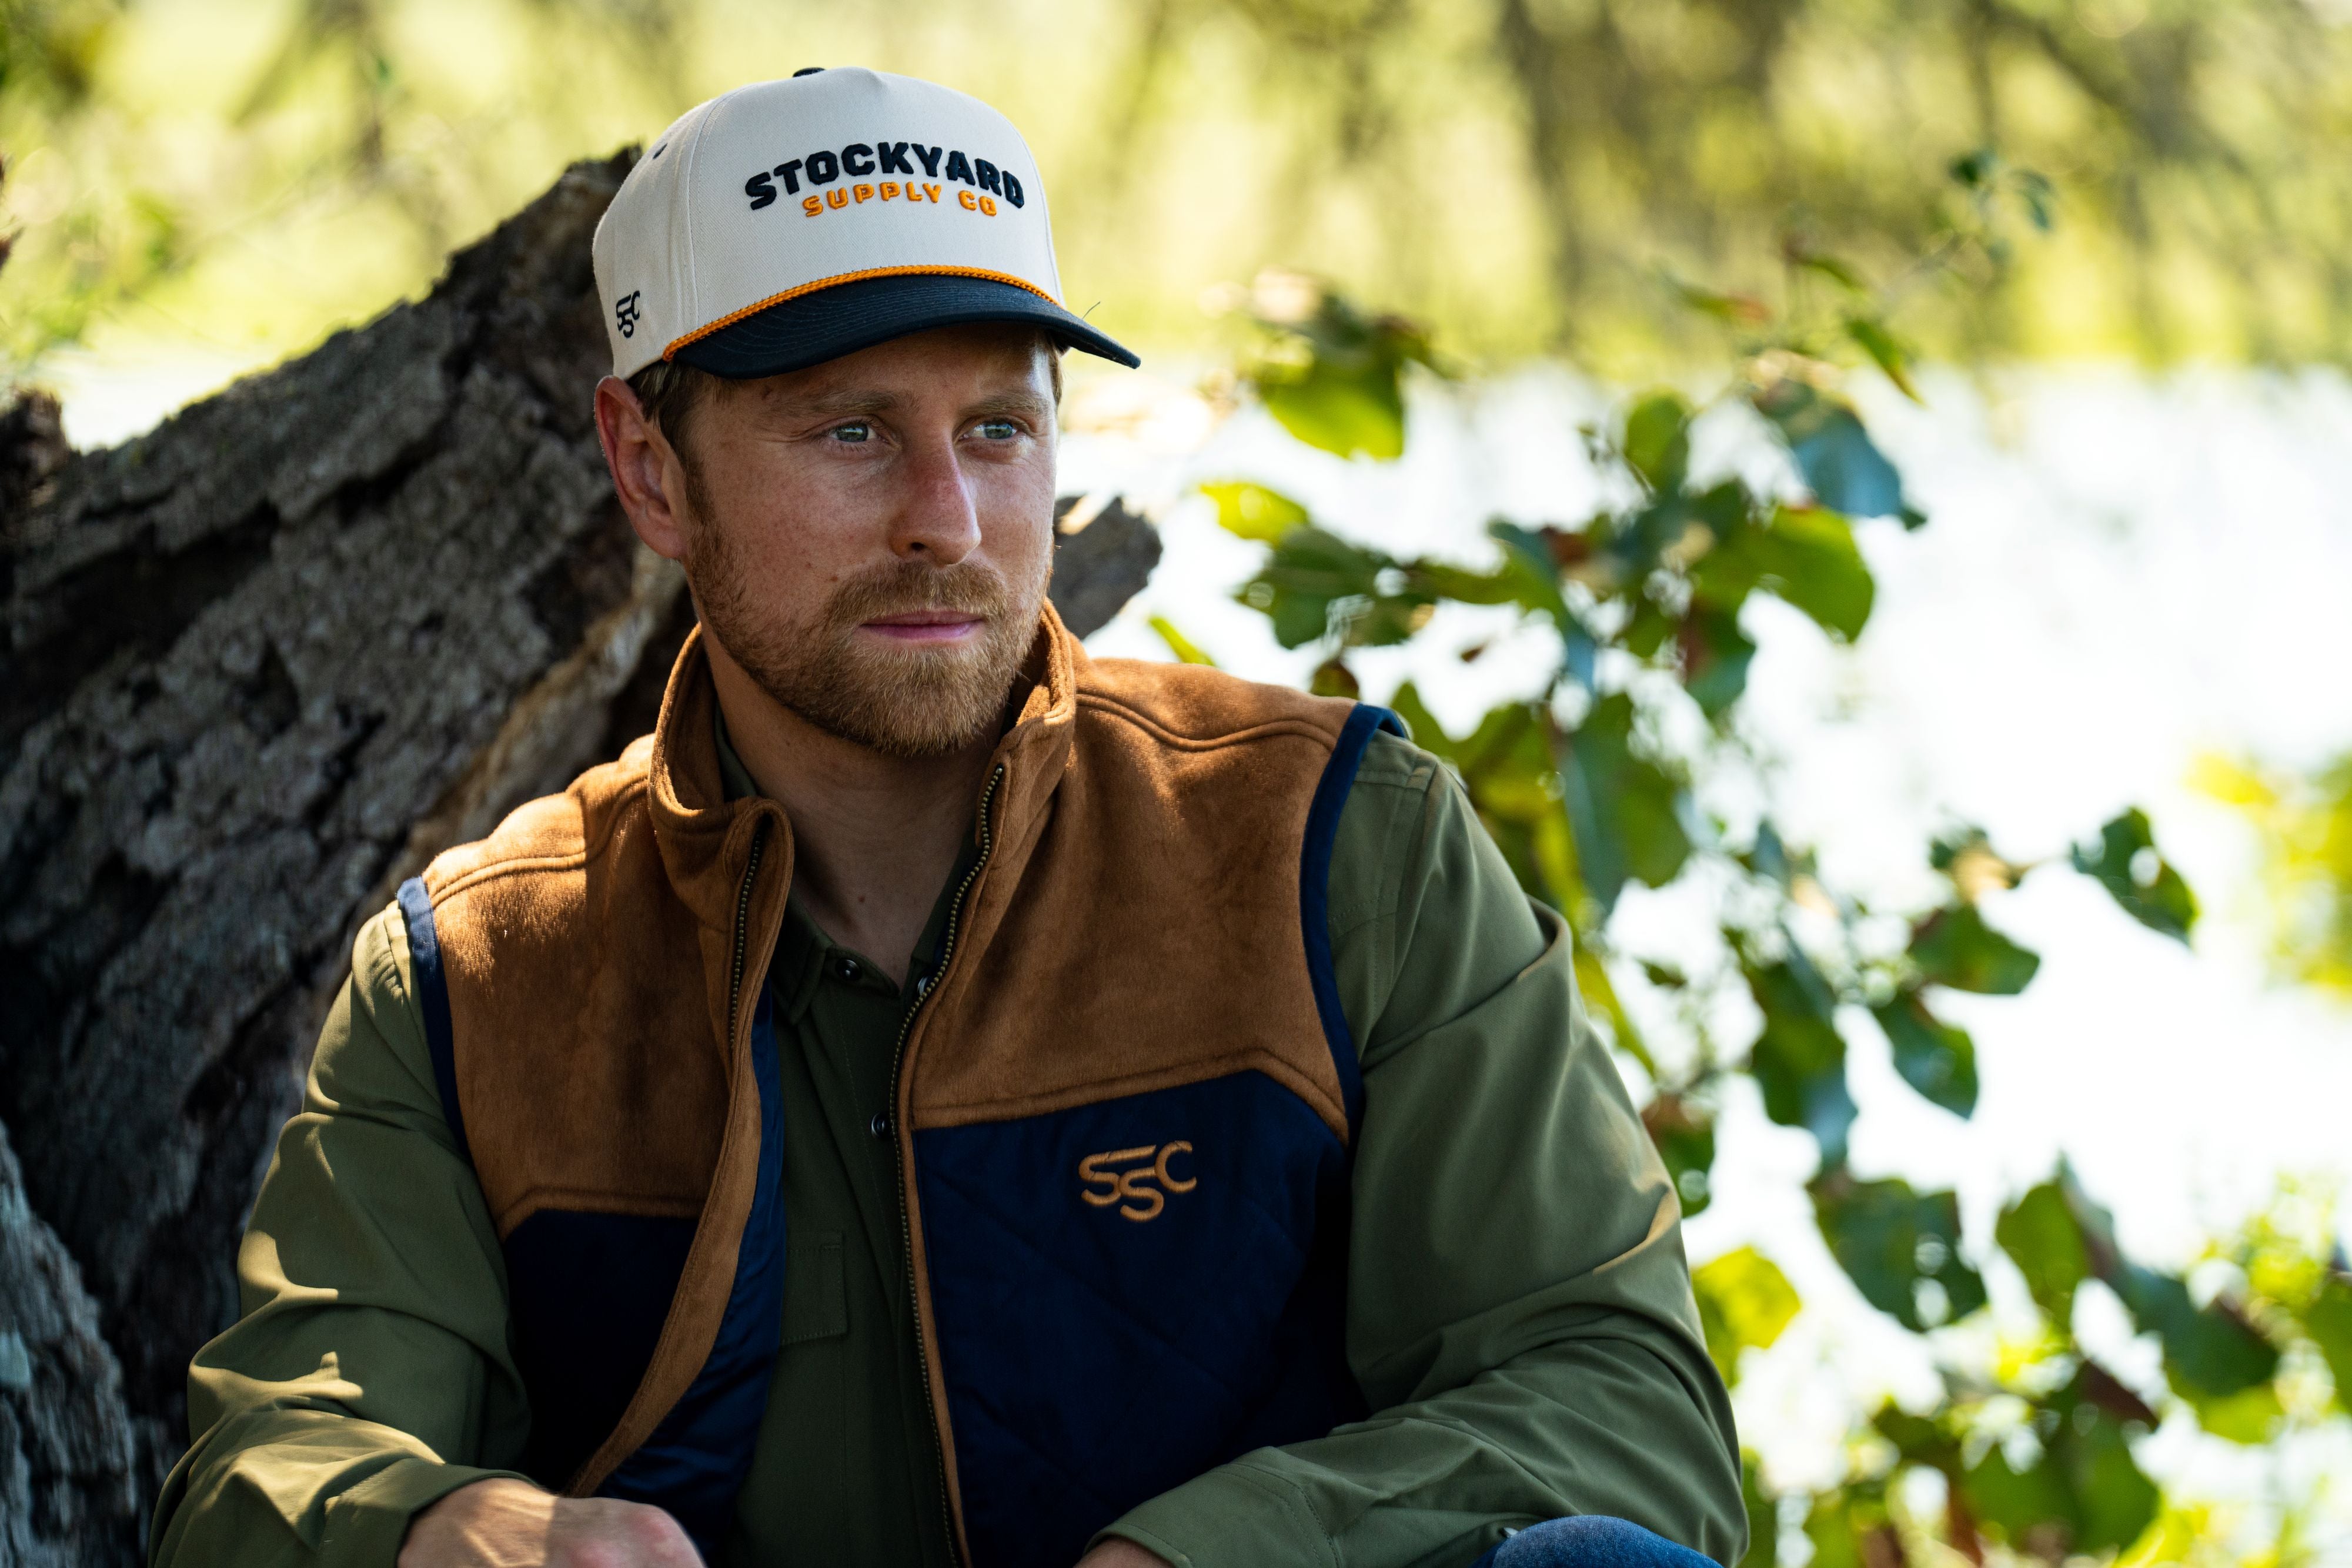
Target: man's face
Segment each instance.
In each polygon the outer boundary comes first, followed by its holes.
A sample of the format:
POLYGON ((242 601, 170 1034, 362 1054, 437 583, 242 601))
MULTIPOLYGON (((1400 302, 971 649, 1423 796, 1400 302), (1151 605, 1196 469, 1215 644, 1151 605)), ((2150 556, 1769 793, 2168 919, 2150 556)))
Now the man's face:
POLYGON ((973 742, 999 720, 1016 674, 1033 643, 1050 569, 1057 432, 1049 351, 1032 332, 979 325, 915 334, 810 370, 722 388, 693 411, 682 498, 671 494, 681 555, 708 636, 775 700, 826 731, 893 756, 944 756, 973 742))

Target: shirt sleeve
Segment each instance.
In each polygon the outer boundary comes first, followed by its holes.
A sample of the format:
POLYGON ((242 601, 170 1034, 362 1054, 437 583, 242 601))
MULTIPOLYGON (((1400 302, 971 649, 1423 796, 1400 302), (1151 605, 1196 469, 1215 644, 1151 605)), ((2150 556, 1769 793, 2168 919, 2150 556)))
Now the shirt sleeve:
POLYGON ((194 1356, 187 1392, 193 1446, 169 1476, 156 1509, 150 1554, 152 1568, 281 1565, 290 1568, 386 1568, 395 1561, 413 1514, 461 1485, 512 1471, 528 1430, 527 1403, 509 1353, 503 1259, 479 1187, 446 1124, 409 977, 406 936, 396 905, 367 923, 355 946, 352 974, 325 1022, 299 1110, 283 1130, 238 1252, 242 1319, 194 1356))
POLYGON ((1335 969, 1362 1066, 1367 1108, 1355 1157, 1348 1337, 1349 1362, 1375 1415, 1317 1440, 1255 1451, 1137 1508, 1108 1529, 1183 1568, 1247 1564, 1467 1565, 1512 1529, 1570 1514, 1614 1514, 1730 1563, 1747 1543, 1737 1441, 1727 1392, 1703 1345, 1671 1184, 1578 999, 1565 923, 1525 896, 1452 775, 1408 742, 1376 736, 1342 814, 1329 893, 1335 969))

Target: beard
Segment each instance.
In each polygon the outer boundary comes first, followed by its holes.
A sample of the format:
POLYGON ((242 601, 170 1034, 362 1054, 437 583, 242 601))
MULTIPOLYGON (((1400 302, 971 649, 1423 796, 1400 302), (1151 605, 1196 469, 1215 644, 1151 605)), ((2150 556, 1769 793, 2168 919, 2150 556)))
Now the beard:
POLYGON ((684 564, 698 609, 709 631, 770 697, 827 734, 897 758, 921 759, 947 756, 966 747, 1001 722, 1013 685, 1037 634, 1045 582, 1014 585, 994 568, 967 560, 942 567, 901 559, 856 574, 839 585, 811 621, 783 622, 751 592, 724 529, 706 525, 696 530, 684 564), (977 641, 965 646, 892 645, 857 635, 859 627, 877 617, 919 611, 946 611, 980 617, 984 627, 977 641))

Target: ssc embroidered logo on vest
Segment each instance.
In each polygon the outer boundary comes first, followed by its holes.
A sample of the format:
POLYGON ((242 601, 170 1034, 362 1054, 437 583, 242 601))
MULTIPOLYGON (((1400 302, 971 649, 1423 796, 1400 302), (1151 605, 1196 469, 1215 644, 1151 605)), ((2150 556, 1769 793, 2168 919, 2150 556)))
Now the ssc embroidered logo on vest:
POLYGON ((1147 1222, 1158 1217, 1166 1207, 1166 1194, 1187 1194, 1198 1186, 1198 1178, 1181 1179, 1171 1171, 1170 1160, 1180 1154, 1190 1155, 1194 1145, 1180 1139, 1162 1145, 1150 1145, 1093 1154, 1079 1161, 1078 1173, 1083 1185, 1079 1197, 1088 1205, 1104 1208, 1117 1204, 1119 1216, 1133 1222, 1147 1222), (1107 1169, 1115 1166, 1129 1166, 1123 1170, 1107 1169))

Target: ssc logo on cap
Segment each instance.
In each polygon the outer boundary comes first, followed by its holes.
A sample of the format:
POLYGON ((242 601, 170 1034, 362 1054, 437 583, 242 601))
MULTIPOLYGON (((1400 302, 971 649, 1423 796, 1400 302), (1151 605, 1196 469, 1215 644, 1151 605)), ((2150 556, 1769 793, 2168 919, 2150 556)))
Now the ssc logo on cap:
POLYGON ((614 374, 625 378, 664 358, 736 378, 783 373, 929 327, 992 320, 1032 323, 1064 344, 1132 365, 1134 355, 1064 308, 1043 184, 1028 146, 1003 115, 970 96, 919 79, 855 68, 741 87, 688 111, 633 169, 598 226, 593 251, 600 294, 617 302, 608 330, 614 374))

